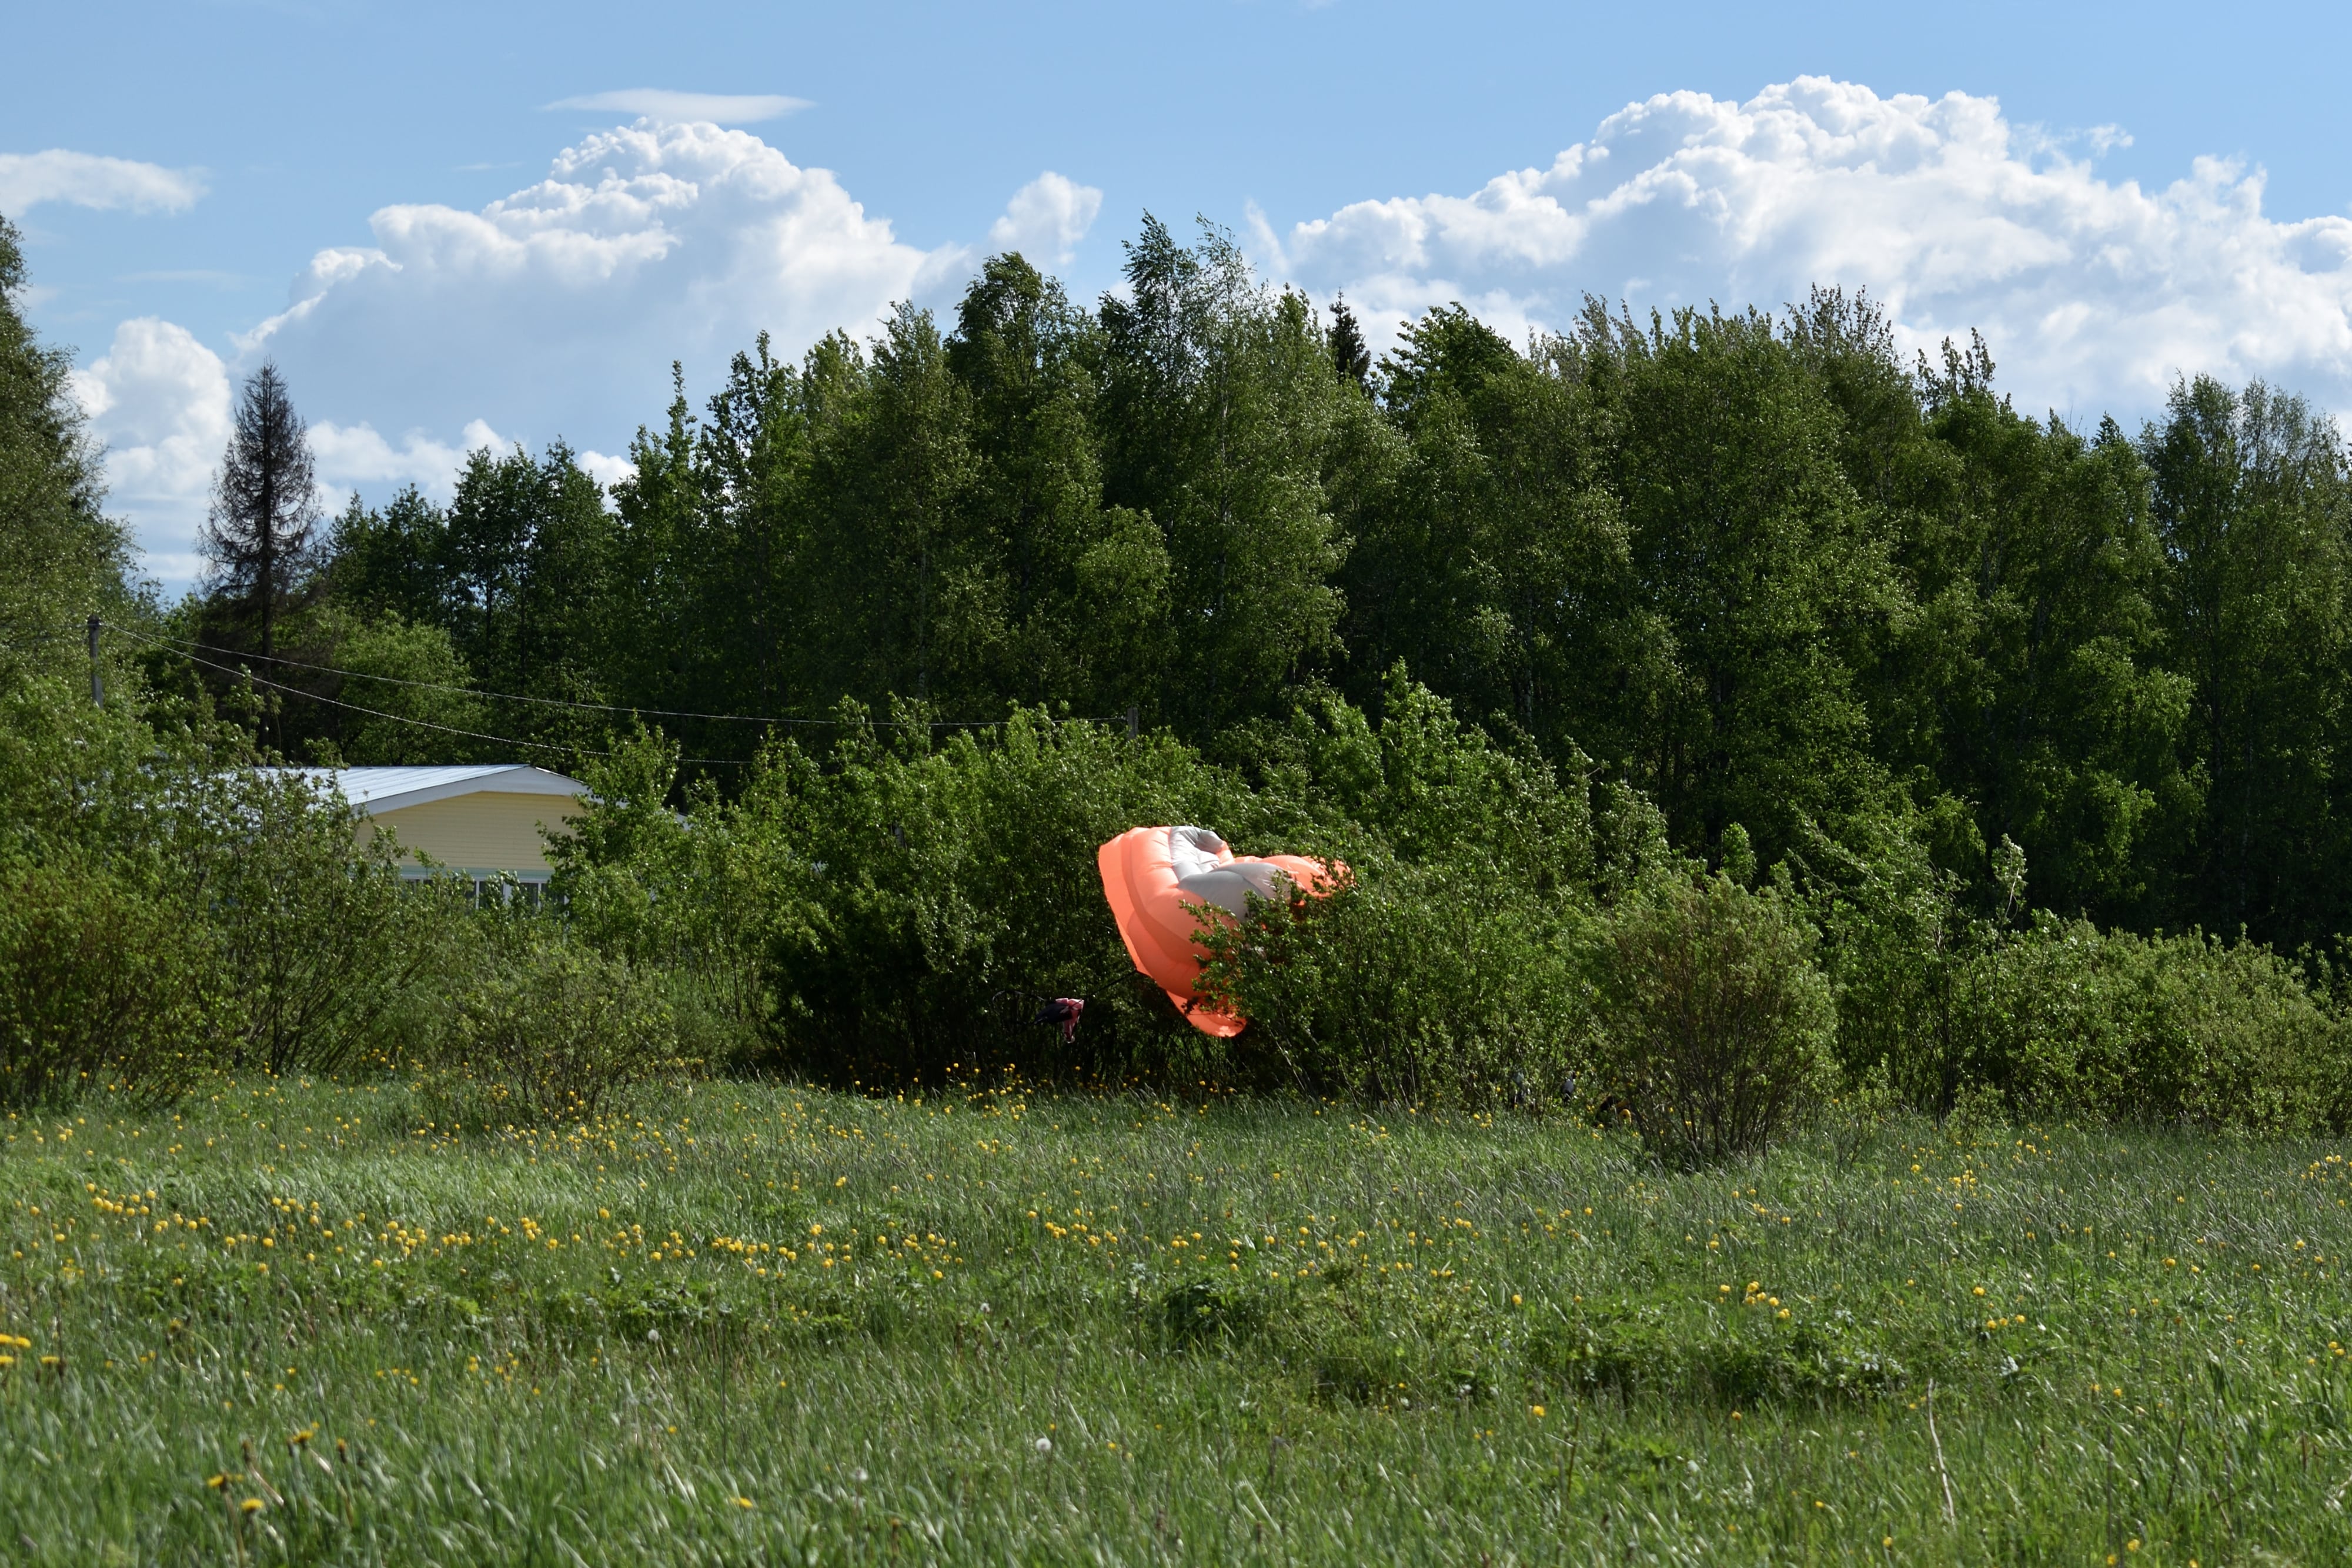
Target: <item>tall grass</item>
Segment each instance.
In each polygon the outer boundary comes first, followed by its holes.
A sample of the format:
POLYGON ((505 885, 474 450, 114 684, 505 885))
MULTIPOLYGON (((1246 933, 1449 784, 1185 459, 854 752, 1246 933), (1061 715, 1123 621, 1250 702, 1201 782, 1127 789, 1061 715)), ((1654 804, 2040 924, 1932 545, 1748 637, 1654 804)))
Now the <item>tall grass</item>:
POLYGON ((31 1563, 958 1561, 2104 1563, 2341 1562, 2352 1553, 2352 1397, 2339 1345, 2352 1339, 2352 1191, 2340 1145, 2037 1128, 1792 1144, 1753 1164, 1681 1175, 1646 1164, 1631 1140, 1564 1121, 1364 1113, 1314 1103, 1031 1094, 1010 1083, 871 1100, 791 1088, 705 1085, 565 1127, 449 1133, 404 1088, 225 1080, 171 1113, 90 1100, 72 1114, 0 1123, 0 1331, 23 1341, 0 1375, 0 1554, 31 1563))

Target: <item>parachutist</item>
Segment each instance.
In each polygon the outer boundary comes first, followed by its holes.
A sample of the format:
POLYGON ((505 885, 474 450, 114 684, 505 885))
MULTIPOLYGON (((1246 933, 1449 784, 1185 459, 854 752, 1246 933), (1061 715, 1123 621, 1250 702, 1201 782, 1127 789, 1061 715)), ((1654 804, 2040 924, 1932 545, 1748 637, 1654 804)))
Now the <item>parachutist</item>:
POLYGON ((1044 1003, 1032 1021, 1034 1025, 1059 1027, 1066 1047, 1073 1042, 1076 1029, 1086 1004, 1083 998, 1062 997, 1052 998, 1044 1003))

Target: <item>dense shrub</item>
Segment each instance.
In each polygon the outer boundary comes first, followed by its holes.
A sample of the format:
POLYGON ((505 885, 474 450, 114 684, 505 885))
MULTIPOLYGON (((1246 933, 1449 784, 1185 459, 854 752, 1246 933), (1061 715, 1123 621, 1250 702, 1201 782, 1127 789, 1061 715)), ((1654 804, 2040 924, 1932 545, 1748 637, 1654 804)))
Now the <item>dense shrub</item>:
POLYGON ((1647 1145, 1667 1160, 1690 1164, 1759 1151, 1818 1099, 1832 1080, 1835 1017, 1830 987, 1813 962, 1814 933, 1778 889, 1753 892, 1720 874, 1694 880, 1662 878, 1619 906, 1599 962, 1603 1010, 1599 1050, 1600 1085, 1627 1113, 1647 1145))
POLYGON ((1422 865, 1385 859, 1357 869, 1349 885, 1328 899, 1258 909, 1244 926, 1210 937, 1224 961, 1211 981, 1223 980, 1252 1024, 1234 1046, 1235 1057, 1300 1088, 1359 1099, 1406 1103, 1528 1103, 1552 1098, 1576 1062, 1589 1012, 1579 983, 1576 942, 1588 920, 1572 902, 1534 895, 1522 886, 1454 864, 1422 865))
POLYGON ((1552 1098, 1579 1059, 1590 1011, 1577 956, 1590 937, 1597 837, 1610 837, 1613 815, 1597 836, 1581 779, 1566 784, 1540 759, 1499 749, 1401 671, 1392 672, 1381 725, 1333 697, 1301 710, 1286 731, 1258 737, 1265 796, 1290 803, 1311 838, 1349 845, 1347 884, 1332 897, 1253 907, 1252 919, 1206 936, 1214 957, 1204 986, 1230 997, 1253 1022, 1233 1049, 1236 1063, 1313 1092, 1396 1102, 1533 1103, 1552 1098))
POLYGON ((1159 991, 1137 981, 1102 894, 1095 857, 1099 843, 1139 822, 1209 822, 1246 847, 1265 812, 1239 779, 1165 737, 1131 741, 1112 729, 1018 713, 992 737, 959 733, 935 749, 903 728, 893 744, 860 724, 823 760, 789 745, 772 750, 739 800, 698 799, 683 824, 665 806, 667 762, 637 747, 626 765, 593 773, 599 799, 563 856, 557 884, 589 934, 607 948, 687 965, 736 998, 737 1015, 764 1030, 787 1065, 834 1078, 934 1076, 979 1060, 1017 1061, 1041 1071, 1160 1061, 1189 1034, 1159 991), (1087 998, 1077 1060, 1065 1056, 1053 1030, 1027 1029, 1024 998, 1060 995, 1087 998))
POLYGON ((451 925, 461 917, 450 887, 403 883, 395 839, 383 833, 355 840, 353 812, 300 774, 239 769, 205 780, 208 806, 201 839, 190 846, 186 875, 205 902, 224 974, 215 1019, 229 1066, 254 1066, 274 1073, 335 1070, 383 1041, 385 1026, 414 987, 438 977, 436 967, 453 956, 451 925))
POLYGON ((2200 934, 2145 938, 2042 915, 2029 928, 1984 945, 1969 957, 1953 990, 1954 1033, 1962 1045, 1962 1078, 1993 1090, 2019 1115, 2074 1115, 2119 1121, 2182 1123, 2259 1132, 2303 1131, 2342 1124, 2348 1108, 2346 1023, 2315 998, 2300 968, 2257 944, 2226 944, 2200 934))
POLYGON ((562 857, 557 887, 580 930, 604 950, 696 973, 742 1028, 764 1031, 791 1066, 843 1079, 929 1075, 986 1060, 1116 1076, 1134 1070, 1264 1078, 1325 1090, 1396 1098, 1522 1098, 1557 1087, 1581 1009, 1567 939, 1589 897, 1596 844, 1582 779, 1565 784, 1541 760, 1499 748, 1399 672, 1380 726, 1328 696, 1237 747, 1235 766, 1216 766, 1176 740, 1022 712, 991 732, 961 731, 933 747, 908 713, 887 733, 849 714, 846 737, 825 757, 776 747, 736 800, 698 796, 683 818, 668 807, 674 764, 660 743, 641 739, 592 773, 597 800, 562 857), (1270 910, 1223 940, 1210 984, 1239 997, 1256 1022, 1235 1046, 1187 1029, 1157 987, 1136 976, 1103 897, 1096 857, 1099 844, 1138 823, 1206 823, 1246 853, 1286 850, 1345 861, 1358 871, 1349 893, 1316 910, 1270 910), (1049 1030, 1028 1028, 1034 998, 1086 998, 1075 1054, 1049 1030))
POLYGON ((25 1107, 53 1102, 95 1086, 163 1099, 184 1086, 202 1061, 209 965, 205 930, 184 904, 146 895, 102 867, 68 859, 49 865, 15 865, 0 873, 0 1103, 25 1107))
POLYGON ((1808 906, 1826 935, 1822 956, 1837 988, 1840 1057, 1850 1090, 1879 1071, 1898 1098, 1939 1118, 1987 1100, 2010 1115, 2187 1123, 2253 1131, 2342 1126, 2352 1111, 2345 1088, 2352 1047, 2339 1006, 2297 966, 2256 943, 2225 943, 2203 935, 2139 936, 2042 913, 2027 919, 2025 857, 2005 839, 1986 855, 1999 902, 1970 906, 1966 878, 1937 865, 1929 847, 1937 824, 1932 812, 1847 825, 1841 843, 1816 833, 1809 846, 1808 906))
POLYGON ((665 974, 608 956, 568 936, 552 922, 525 917, 482 941, 473 973, 451 1002, 447 1021, 426 1065, 428 1095, 447 1118, 457 1122, 540 1124, 593 1117, 604 1110, 615 1093, 667 1071, 688 1070, 699 1064, 681 1061, 677 1015, 665 974))

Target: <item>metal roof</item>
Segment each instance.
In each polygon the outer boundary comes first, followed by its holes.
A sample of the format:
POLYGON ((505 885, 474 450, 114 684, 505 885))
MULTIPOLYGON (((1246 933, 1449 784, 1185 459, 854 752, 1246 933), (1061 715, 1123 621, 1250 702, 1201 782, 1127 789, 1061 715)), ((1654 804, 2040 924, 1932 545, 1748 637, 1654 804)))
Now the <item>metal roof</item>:
POLYGON ((583 782, 549 770, 526 765, 484 765, 457 767, 366 767, 341 768, 304 768, 287 770, 336 791, 352 806, 372 811, 390 811, 475 793, 496 793, 578 797, 590 792, 583 782))

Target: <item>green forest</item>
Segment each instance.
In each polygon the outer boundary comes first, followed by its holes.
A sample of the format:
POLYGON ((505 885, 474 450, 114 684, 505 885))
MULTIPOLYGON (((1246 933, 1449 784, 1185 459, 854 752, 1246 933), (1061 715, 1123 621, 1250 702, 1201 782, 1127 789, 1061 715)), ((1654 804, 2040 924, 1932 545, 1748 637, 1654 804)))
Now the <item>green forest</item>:
MULTIPOLYGON (((903 306, 868 340, 836 332, 792 363, 754 343, 698 407, 685 385, 630 447, 635 476, 605 488, 563 446, 473 453, 445 507, 415 490, 323 517, 297 495, 269 557, 212 538, 216 570, 179 604, 142 596, 62 387, 63 360, 10 317, 12 527, 10 875, 82 909, 18 931, 20 963, 65 967, 93 899, 177 931, 186 994, 149 1021, 161 1056, 270 1064, 419 1060, 486 1025, 446 998, 616 984, 664 1019, 647 1061, 761 1063, 845 1081, 1003 1061, 1104 1078, 1176 1073, 1391 1100, 1602 1103, 1658 1136, 1731 1146, 1837 1092, 1946 1114, 1974 1094, 2025 1109, 2277 1126, 2337 1125, 2350 1112, 2336 947, 2352 891, 2352 788, 2335 755, 2352 714, 2352 481, 2340 433, 2290 392, 2187 379, 2138 432, 2021 413, 1978 339, 1906 361, 1868 298, 1823 288, 1793 306, 1638 316, 1592 299, 1571 330, 1513 345, 1458 306, 1428 312, 1375 361, 1350 310, 1265 284, 1213 226, 1188 246, 1154 220, 1127 246, 1125 286, 1084 307, 1016 254, 988 260, 949 319, 903 306), (337 764, 533 760, 582 772, 597 796, 539 918, 448 922, 356 876, 273 760, 337 764), (1197 1040, 1128 966, 1093 881, 1092 845, 1139 821, 1207 821, 1243 847, 1339 857, 1350 881, 1328 906, 1266 907, 1221 934, 1208 983, 1257 1022, 1229 1047, 1197 1040), (1692 1080, 1723 1082, 1731 1015, 1754 1020, 1768 1104, 1691 1133, 1692 1080), (1093 1008, 1068 1049, 1004 1020, 1009 997, 1065 994, 1093 1008), (323 881, 273 871, 271 899, 226 891, 278 855, 323 881)), ((53 996, 157 989, 90 972, 53 996)), ((19 1017, 24 1061, 69 1027, 19 1017)))
MULTIPOLYGON (((1000 721, 1011 708, 1141 722, 1244 770, 1264 765, 1266 728, 1340 700, 1378 721, 1399 670, 1505 747, 1654 800, 1677 849, 1719 865, 1735 823, 1762 865, 1899 820, 1984 901, 1995 896, 1988 849, 2006 836, 2029 856, 2036 905, 2139 932, 2199 928, 2291 948, 2329 942, 2352 915, 2352 783, 2341 767, 2352 660, 2347 472, 2341 434, 2290 392, 2185 382, 2157 423, 2076 428, 2011 406, 1981 340, 1908 363, 1869 300, 1826 291, 1787 309, 1634 319, 1593 300, 1571 333, 1514 346, 1459 308, 1431 312, 1373 365, 1349 319, 1261 285, 1221 235, 1187 249, 1156 225, 1129 246, 1127 291, 1085 309, 1015 256, 991 261, 949 321, 905 308, 869 343, 837 333, 793 365, 758 344, 698 409, 685 392, 635 440, 635 478, 604 493, 562 448, 473 455, 446 510, 414 494, 340 517, 301 596, 310 663, 650 712, 691 756, 740 761, 784 732, 677 714, 827 719, 845 697, 882 715, 902 700, 934 720, 1000 721)), ((282 748, 331 740, 350 761, 459 759, 464 743, 289 701, 282 748)), ((419 716, 563 746, 604 732, 566 711, 459 698, 419 716)), ((236 604, 192 606, 181 634, 239 651, 236 604)), ((403 712, 391 687, 296 685, 403 712)))

